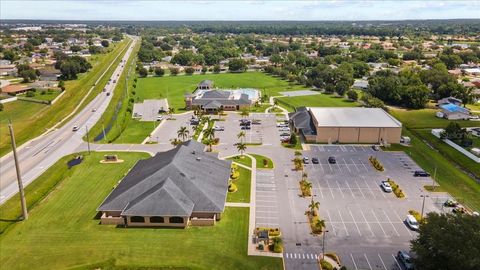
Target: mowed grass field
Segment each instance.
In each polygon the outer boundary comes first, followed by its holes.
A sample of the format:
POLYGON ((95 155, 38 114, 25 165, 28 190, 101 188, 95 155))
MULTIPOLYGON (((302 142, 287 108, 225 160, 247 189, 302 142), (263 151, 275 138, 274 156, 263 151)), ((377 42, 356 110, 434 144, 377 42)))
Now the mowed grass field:
MULTIPOLYGON (((126 48, 128 42, 126 39, 113 45, 109 53, 95 56, 88 60, 93 65, 92 69, 86 73, 80 74, 78 80, 66 81, 66 92, 54 105, 41 105, 30 102, 21 102, 17 101, 5 105, 4 111, 0 112, 0 157, 11 151, 7 125, 10 117, 14 126, 17 144, 18 146, 35 137, 41 134, 72 112, 93 85, 101 75, 119 54, 126 48)), ((106 82, 105 81, 96 85, 94 90, 86 101, 93 99, 94 94, 99 93, 106 82)), ((108 73, 113 73, 115 66, 113 64, 108 73)), ((104 80, 108 80, 107 73, 104 80)))
POLYGON ((359 106, 359 103, 344 98, 326 94, 321 94, 319 95, 314 95, 291 97, 282 97, 278 98, 280 107, 281 105, 290 112, 294 111, 294 108, 303 106, 310 107, 354 107, 359 106), (288 104, 286 107, 284 103, 288 104))
MULTIPOLYGON (((436 117, 435 114, 438 110, 432 109, 427 108, 427 109, 412 110, 400 109, 392 109, 388 112, 400 121, 402 122, 405 127, 413 129, 434 128, 444 128, 452 121, 445 119, 436 117)), ((480 122, 476 121, 468 121, 458 120, 454 122, 461 124, 462 127, 467 127, 480 126, 480 122)))
POLYGON ((286 91, 301 90, 306 89, 305 86, 291 83, 265 74, 261 72, 247 72, 245 73, 229 73, 182 76, 151 77, 138 79, 136 90, 137 95, 136 102, 140 102, 146 99, 156 99, 167 98, 169 105, 177 110, 183 110, 185 107, 184 94, 193 92, 196 88, 197 84, 204 80, 212 80, 217 88, 255 88, 270 96, 280 95, 279 92, 286 91))
MULTIPOLYGON (((139 159, 146 158, 147 154, 137 153, 115 153, 125 162, 118 164, 99 164, 105 153, 94 153, 84 156, 84 161, 70 170, 66 168, 65 160, 54 165, 53 169, 61 180, 48 195, 31 210, 29 219, 12 225, 0 236, 0 259, 3 269, 115 269, 120 266, 126 269, 145 267, 153 269, 282 269, 282 259, 251 256, 247 257, 248 225, 248 208, 233 208, 227 207, 221 221, 211 227, 194 227, 186 229, 118 228, 114 226, 100 225, 95 210, 121 178, 139 159)), ((43 174, 44 181, 49 179, 50 175, 43 174)))
POLYGON ((237 186, 237 191, 233 193, 229 192, 227 195, 227 201, 230 202, 243 202, 247 203, 250 202, 251 180, 251 170, 238 166, 238 170, 240 173, 240 177, 232 182, 237 186))

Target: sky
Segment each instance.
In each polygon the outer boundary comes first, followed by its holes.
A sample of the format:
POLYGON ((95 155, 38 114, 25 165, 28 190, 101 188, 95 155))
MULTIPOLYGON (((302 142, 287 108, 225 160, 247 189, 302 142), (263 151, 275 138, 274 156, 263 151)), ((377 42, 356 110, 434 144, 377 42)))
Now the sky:
POLYGON ((414 1, 407 0, 389 1, 376 0, 362 1, 349 0, 326 1, 280 1, 268 0, 236 1, 206 1, 202 0, 184 1, 175 1, 93 0, 66 0, 46 1, 0 0, 0 19, 100 20, 259 20, 386 20, 431 19, 480 18, 480 0, 460 1, 438 1, 434 0, 414 1))

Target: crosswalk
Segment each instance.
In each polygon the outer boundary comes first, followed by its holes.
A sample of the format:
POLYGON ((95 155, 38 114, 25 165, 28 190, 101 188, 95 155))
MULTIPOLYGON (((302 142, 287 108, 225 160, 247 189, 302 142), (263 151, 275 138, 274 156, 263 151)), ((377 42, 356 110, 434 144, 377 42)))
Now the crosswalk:
POLYGON ((311 260, 318 260, 318 254, 308 253, 284 253, 284 258, 287 259, 294 259, 311 260))

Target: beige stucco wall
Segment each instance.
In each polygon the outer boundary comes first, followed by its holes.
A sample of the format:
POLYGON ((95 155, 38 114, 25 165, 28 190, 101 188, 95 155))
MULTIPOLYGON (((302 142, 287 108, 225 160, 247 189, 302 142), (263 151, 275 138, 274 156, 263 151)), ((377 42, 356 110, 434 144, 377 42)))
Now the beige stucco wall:
POLYGON ((149 217, 144 217, 146 222, 142 223, 132 222, 130 220, 131 217, 127 217, 127 226, 134 227, 179 227, 183 228, 188 226, 189 218, 187 217, 183 217, 184 222, 182 223, 169 223, 169 217, 164 217, 164 223, 151 223, 149 217))
POLYGON ((103 225, 124 225, 124 218, 122 217, 116 216, 109 216, 104 213, 103 213, 100 219, 100 223, 103 225))
POLYGON ((317 127, 317 131, 316 142, 321 143, 334 143, 338 141, 340 143, 380 143, 383 138, 383 142, 392 143, 399 143, 401 135, 401 127, 389 128, 357 128, 341 127, 343 128, 335 127, 317 127))

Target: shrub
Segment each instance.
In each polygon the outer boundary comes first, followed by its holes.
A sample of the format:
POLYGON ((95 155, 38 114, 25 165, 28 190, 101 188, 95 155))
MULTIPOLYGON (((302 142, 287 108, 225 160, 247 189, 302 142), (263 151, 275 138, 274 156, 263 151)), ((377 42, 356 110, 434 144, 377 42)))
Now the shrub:
POLYGON ((230 176, 231 179, 234 180, 238 179, 240 175, 240 172, 237 170, 234 171, 233 170, 230 176))
POLYGON ((408 211, 409 214, 415 217, 415 218, 419 223, 422 219, 420 213, 417 211, 412 209, 408 211))
POLYGON ((321 269, 326 270, 333 270, 333 266, 327 261, 323 259, 320 260, 320 265, 321 269))
POLYGON ((405 196, 405 195, 401 189, 400 189, 399 185, 395 183, 396 182, 389 178, 388 177, 387 181, 391 186, 394 194, 399 198, 404 198, 405 196))
POLYGON ((234 183, 230 183, 228 187, 228 191, 234 193, 232 192, 236 192, 238 189, 237 187, 234 183))
POLYGON ((384 171, 384 168, 382 164, 380 163, 378 159, 372 156, 370 156, 369 159, 370 162, 375 169, 379 171, 384 171))
POLYGON ((268 167, 268 160, 264 158, 263 161, 263 165, 264 167, 268 167))
POLYGON ((35 92, 33 91, 27 91, 26 96, 27 97, 34 97, 35 96, 35 92))

